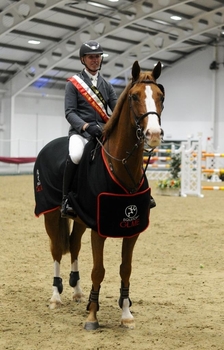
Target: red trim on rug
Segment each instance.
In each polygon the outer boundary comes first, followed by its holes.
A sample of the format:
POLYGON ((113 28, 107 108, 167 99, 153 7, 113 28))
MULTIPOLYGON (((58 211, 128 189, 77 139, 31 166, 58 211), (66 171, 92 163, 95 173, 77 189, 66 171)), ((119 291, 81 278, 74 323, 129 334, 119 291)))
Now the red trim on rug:
POLYGON ((46 214, 50 212, 52 212, 57 210, 62 206, 58 206, 58 207, 48 210, 42 212, 38 215, 35 214, 35 217, 39 218, 41 215, 46 214))

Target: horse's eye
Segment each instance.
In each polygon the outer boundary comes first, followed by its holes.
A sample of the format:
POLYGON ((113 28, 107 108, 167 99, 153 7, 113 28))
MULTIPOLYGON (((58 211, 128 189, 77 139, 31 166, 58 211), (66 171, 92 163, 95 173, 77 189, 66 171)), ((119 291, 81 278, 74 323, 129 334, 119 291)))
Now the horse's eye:
POLYGON ((134 101, 138 101, 139 99, 138 100, 138 95, 136 94, 132 94, 131 96, 133 100, 134 101))

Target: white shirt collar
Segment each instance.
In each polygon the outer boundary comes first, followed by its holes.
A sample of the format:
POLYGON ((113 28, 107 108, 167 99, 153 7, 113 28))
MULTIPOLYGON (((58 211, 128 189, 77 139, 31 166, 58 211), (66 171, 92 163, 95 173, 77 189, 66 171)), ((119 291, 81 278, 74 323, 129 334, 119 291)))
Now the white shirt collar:
POLYGON ((97 81, 98 77, 98 72, 94 75, 93 75, 90 73, 84 68, 84 70, 85 72, 92 81, 97 81))

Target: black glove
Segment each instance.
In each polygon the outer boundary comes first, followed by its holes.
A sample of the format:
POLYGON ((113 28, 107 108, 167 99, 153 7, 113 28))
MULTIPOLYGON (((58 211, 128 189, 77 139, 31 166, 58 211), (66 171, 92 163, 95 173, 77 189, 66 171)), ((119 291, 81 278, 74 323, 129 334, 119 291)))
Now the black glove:
POLYGON ((86 131, 93 137, 98 137, 98 138, 102 135, 102 131, 99 125, 98 125, 94 122, 90 122, 86 128, 85 131, 86 131))

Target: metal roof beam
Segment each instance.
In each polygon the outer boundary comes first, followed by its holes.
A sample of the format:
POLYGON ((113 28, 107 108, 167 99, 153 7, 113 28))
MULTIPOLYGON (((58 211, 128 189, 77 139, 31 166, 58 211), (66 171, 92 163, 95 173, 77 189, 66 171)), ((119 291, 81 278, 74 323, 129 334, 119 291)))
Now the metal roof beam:
POLYGON ((195 36, 200 35, 215 29, 221 27, 223 22, 224 12, 224 7, 220 5, 220 7, 208 12, 195 17, 190 21, 186 21, 185 26, 189 30, 185 30, 178 27, 171 29, 169 33, 160 33, 152 37, 148 37, 140 43, 134 47, 132 46, 119 56, 119 64, 117 64, 117 58, 113 59, 103 66, 102 72, 105 72, 105 74, 110 75, 110 79, 114 78, 124 73, 131 68, 133 62, 136 60, 143 62, 158 53, 166 50, 174 46, 178 43, 184 42, 191 39, 195 36), (177 39, 173 38, 175 33, 176 38, 177 39))
MULTIPOLYGON (((152 11, 148 12, 144 10, 144 4, 145 0, 137 1, 131 5, 134 10, 132 17, 123 14, 119 12, 119 9, 115 12, 113 20, 102 16, 97 20, 74 34, 70 35, 57 44, 52 47, 42 55, 31 62, 24 68, 27 70, 27 74, 20 72, 11 80, 11 95, 13 96, 18 94, 30 85, 42 75, 62 61, 64 59, 68 58, 73 55, 75 51, 78 51, 83 41, 82 34, 84 34, 92 40, 96 39, 99 40, 105 37, 109 34, 114 33, 119 29, 148 17, 152 14, 154 14, 176 6, 182 4, 189 2, 191 0, 185 0, 181 1, 177 0, 170 0, 168 6, 161 5, 159 2, 153 3, 152 11), (68 41, 73 41, 75 45, 72 48, 68 41), (60 53, 60 58, 58 54, 57 61, 55 58, 55 52, 60 53), (34 75, 30 76, 29 72, 31 68, 34 75), (115 26, 115 19, 117 22, 117 26, 115 26), (99 25, 101 29, 99 31, 99 25)), ((127 9, 131 8, 129 3, 127 9)), ((124 7, 122 7, 122 11, 124 11, 124 7)))
POLYGON ((52 8, 57 4, 64 3, 66 0, 50 0, 46 1, 46 4, 38 4, 36 0, 21 0, 9 6, 3 11, 0 14, 0 36, 9 32, 16 28, 20 24, 32 19, 37 15, 46 11, 52 8))

